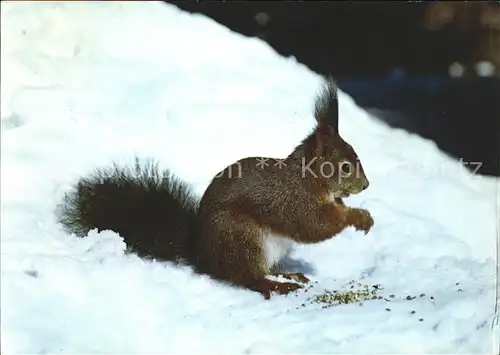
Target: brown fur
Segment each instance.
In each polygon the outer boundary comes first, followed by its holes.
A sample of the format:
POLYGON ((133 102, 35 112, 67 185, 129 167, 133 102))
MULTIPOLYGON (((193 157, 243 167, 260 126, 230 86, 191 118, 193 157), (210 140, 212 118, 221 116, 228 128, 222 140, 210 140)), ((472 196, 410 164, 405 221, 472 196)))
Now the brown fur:
MULTIPOLYGON (((280 286, 273 282, 264 281, 266 276, 271 274, 272 266, 265 263, 263 239, 270 233, 287 237, 301 243, 317 243, 331 238, 350 226, 368 233, 374 222, 367 211, 345 206, 339 196, 331 197, 335 193, 343 197, 360 192, 368 186, 368 181, 356 154, 351 146, 342 139, 338 132, 338 126, 334 126, 327 121, 338 123, 337 117, 328 118, 328 112, 338 112, 337 103, 335 88, 330 80, 318 98, 315 110, 318 126, 280 165, 278 160, 268 157, 265 166, 259 164, 262 160, 256 157, 242 159, 226 168, 213 179, 201 199, 198 214, 200 229, 196 244, 199 249, 197 264, 198 269, 219 279, 257 291, 266 296, 277 286, 281 294, 293 289, 289 285, 280 286), (332 164, 336 169, 343 160, 350 162, 354 169, 351 175, 336 170, 331 176, 321 175, 322 165, 332 164)), ((331 173, 323 168, 325 174, 331 173)))

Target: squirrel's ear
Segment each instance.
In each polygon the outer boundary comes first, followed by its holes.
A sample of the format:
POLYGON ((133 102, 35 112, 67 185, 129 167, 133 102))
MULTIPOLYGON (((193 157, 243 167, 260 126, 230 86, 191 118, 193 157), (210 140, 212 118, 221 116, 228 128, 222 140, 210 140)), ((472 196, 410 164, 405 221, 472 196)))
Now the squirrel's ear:
POLYGON ((324 149, 324 145, 323 140, 319 131, 319 127, 318 125, 315 136, 315 155, 316 157, 320 157, 323 155, 324 149))
POLYGON ((330 128, 335 132, 337 133, 339 132, 338 125, 339 121, 338 120, 338 112, 337 110, 337 115, 333 116, 330 121, 329 124, 330 128))
POLYGON ((315 134, 315 138, 316 148, 315 153, 318 157, 323 155, 325 148, 326 142, 332 139, 337 133, 331 125, 326 123, 320 122, 317 126, 315 134))

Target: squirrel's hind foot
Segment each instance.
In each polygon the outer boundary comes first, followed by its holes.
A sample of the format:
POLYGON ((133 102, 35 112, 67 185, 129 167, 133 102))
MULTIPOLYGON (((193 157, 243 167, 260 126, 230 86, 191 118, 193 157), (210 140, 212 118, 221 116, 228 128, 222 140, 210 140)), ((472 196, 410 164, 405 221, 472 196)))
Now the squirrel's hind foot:
POLYGON ((251 285, 249 288, 254 291, 258 292, 262 294, 266 300, 270 300, 272 292, 276 292, 282 295, 285 295, 293 291, 303 288, 303 285, 295 283, 283 282, 275 281, 263 278, 263 279, 258 281, 251 285))
POLYGON ((276 272, 269 275, 274 276, 280 276, 286 279, 287 279, 302 283, 306 283, 310 282, 310 279, 305 276, 302 272, 290 273, 286 273, 276 272))

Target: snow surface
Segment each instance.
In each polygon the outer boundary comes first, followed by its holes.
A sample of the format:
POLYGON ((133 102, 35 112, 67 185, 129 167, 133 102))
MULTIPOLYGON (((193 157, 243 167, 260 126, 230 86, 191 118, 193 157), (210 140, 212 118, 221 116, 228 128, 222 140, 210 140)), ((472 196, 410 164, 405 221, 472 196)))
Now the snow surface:
POLYGON ((260 353, 491 353, 498 334, 492 333, 495 299, 495 233, 497 180, 474 176, 453 160, 445 157, 432 142, 376 122, 346 95, 340 92, 340 132, 357 150, 371 183, 370 188, 346 203, 370 209, 376 224, 368 235, 349 229, 336 238, 314 246, 299 247, 290 257, 315 283, 312 289, 266 301, 258 294, 226 286, 194 274, 190 268, 143 260, 123 253, 124 246, 119 235, 109 231, 79 239, 64 233, 55 220, 54 208, 78 177, 113 160, 132 161, 135 154, 154 157, 194 186, 200 195, 216 171, 242 156, 257 155, 284 157, 313 126, 312 101, 322 79, 292 58, 282 58, 260 40, 246 38, 200 15, 192 15, 162 3, 105 2, 83 3, 2 2, 1 181, 1 336, 2 354, 21 353, 260 353), (305 302, 312 295, 345 287, 350 280, 382 284, 384 297, 395 293, 394 301, 376 300, 327 308, 305 302), (409 301, 396 298, 423 293, 428 296, 409 301))

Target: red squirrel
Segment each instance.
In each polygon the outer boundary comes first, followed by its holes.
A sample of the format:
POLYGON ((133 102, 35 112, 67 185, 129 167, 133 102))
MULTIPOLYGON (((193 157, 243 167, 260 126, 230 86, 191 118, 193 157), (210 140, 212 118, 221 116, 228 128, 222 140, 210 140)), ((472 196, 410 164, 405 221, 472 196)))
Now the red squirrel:
POLYGON ((346 206, 341 198, 360 193, 368 187, 369 183, 357 154, 338 132, 338 107, 337 88, 334 79, 328 78, 315 100, 314 114, 317 125, 285 159, 247 157, 229 165, 213 178, 199 201, 190 187, 168 170, 160 171, 155 163, 137 161, 133 169, 115 164, 108 169, 102 168, 79 180, 74 189, 66 194, 58 219, 67 232, 83 237, 92 229, 115 231, 123 238, 129 251, 145 257, 191 265, 195 271, 226 283, 260 293, 268 300, 273 292, 285 294, 303 287, 309 280, 303 273, 282 273, 277 267, 280 255, 271 255, 272 244, 279 244, 284 250, 294 243, 318 243, 331 238, 350 226, 368 233, 374 222, 368 211, 346 206), (295 282, 283 282, 270 279, 270 275, 280 275, 295 282))

